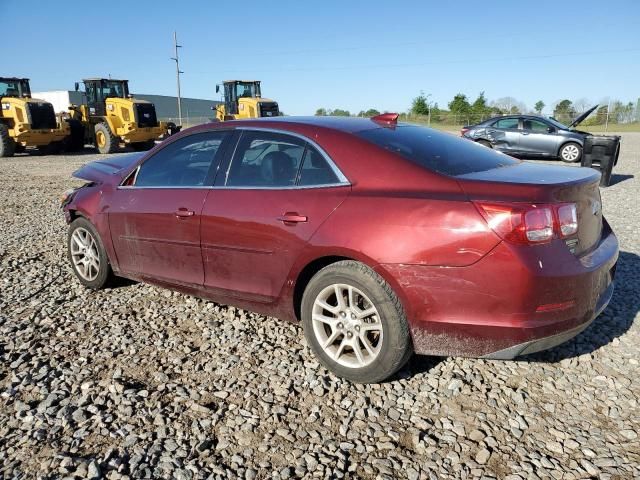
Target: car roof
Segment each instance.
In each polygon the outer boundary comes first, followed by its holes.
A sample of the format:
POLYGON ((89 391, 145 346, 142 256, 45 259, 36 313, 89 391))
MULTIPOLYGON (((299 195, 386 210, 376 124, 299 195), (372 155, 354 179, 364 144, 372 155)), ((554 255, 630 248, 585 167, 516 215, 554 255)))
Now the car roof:
POLYGON ((513 114, 509 115, 506 115, 493 117, 481 123, 484 123, 498 120, 502 119, 525 118, 534 119, 547 120, 547 117, 541 116, 542 115, 522 114, 513 114))
MULTIPOLYGON (((373 121, 371 118, 353 117, 325 116, 285 116, 281 117, 269 117, 241 120, 234 120, 224 123, 232 123, 236 125, 250 125, 263 124, 266 126, 270 124, 277 125, 287 125, 292 126, 297 125, 318 127, 322 127, 349 133, 353 133, 366 130, 385 127, 386 125, 373 121)), ((398 123, 399 126, 408 124, 398 123)))

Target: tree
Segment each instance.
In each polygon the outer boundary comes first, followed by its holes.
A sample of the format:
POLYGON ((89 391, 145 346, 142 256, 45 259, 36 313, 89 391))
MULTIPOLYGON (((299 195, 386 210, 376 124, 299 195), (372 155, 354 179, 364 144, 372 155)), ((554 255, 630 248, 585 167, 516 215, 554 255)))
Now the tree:
POLYGON ((339 109, 335 109, 331 111, 331 115, 336 116, 351 116, 350 112, 347 110, 339 109))
MULTIPOLYGON (((473 114, 479 117, 483 117, 488 116, 490 112, 490 108, 487 103, 486 96, 485 98, 484 92, 480 92, 480 93, 474 102, 471 106, 471 110, 473 114)), ((477 119, 481 120, 482 118, 477 119)))
POLYGON ((509 114, 513 111, 517 112, 523 112, 527 110, 527 108, 525 104, 512 97, 503 97, 491 102, 491 106, 503 113, 509 114))
POLYGON ((458 93, 448 105, 450 110, 452 114, 461 115, 467 115, 471 113, 472 108, 466 96, 462 93, 458 93))
POLYGON ((361 117, 373 117, 381 114, 380 113, 377 109, 375 109, 371 108, 366 111, 363 110, 358 113, 358 116, 361 117))
POLYGON ((542 100, 540 100, 536 102, 534 108, 535 110, 539 115, 542 114, 542 111, 546 105, 545 104, 542 100))
POLYGON ((414 98, 412 102, 411 113, 415 115, 428 115, 429 111, 429 107, 427 102, 427 98, 422 91, 418 96, 414 98))
POLYGON ((318 108, 315 113, 316 116, 327 116, 328 114, 326 109, 324 108, 318 108))
POLYGON ((565 99, 556 104, 554 110, 553 115, 556 120, 563 122, 568 123, 572 121, 576 113, 571 100, 565 99))

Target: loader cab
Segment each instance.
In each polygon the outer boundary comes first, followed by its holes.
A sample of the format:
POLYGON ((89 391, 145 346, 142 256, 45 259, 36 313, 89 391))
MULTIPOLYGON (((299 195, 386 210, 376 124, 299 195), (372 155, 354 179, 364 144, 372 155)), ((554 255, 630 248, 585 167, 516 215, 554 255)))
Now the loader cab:
MULTIPOLYGON (((260 81, 253 81, 231 80, 229 81, 223 81, 225 110, 227 115, 236 115, 239 113, 238 108, 238 102, 240 98, 261 98, 260 81)), ((219 87, 217 87, 216 91, 219 91, 219 87)))
MULTIPOLYGON (((106 116, 106 100, 109 98, 122 98, 124 99, 129 97, 128 80, 99 79, 83 79, 85 90, 86 102, 90 116, 106 116)), ((79 86, 76 82, 76 91, 79 91, 79 86)))
POLYGON ((5 77, 0 77, 0 97, 25 98, 31 98, 31 94, 29 82, 29 79, 25 78, 5 77))

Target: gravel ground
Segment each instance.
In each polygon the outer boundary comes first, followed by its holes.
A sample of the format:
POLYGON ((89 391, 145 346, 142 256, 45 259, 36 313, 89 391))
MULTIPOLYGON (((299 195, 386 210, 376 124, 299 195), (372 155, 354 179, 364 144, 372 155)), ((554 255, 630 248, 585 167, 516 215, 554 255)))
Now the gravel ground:
POLYGON ((640 134, 624 134, 622 155, 611 187, 603 190, 604 212, 620 238, 621 250, 616 292, 610 306, 587 331, 561 347, 515 361, 415 357, 394 381, 376 385, 352 385, 329 374, 311 356, 298 326, 142 284, 125 283, 112 289, 94 293, 82 288, 72 275, 65 256, 66 227, 57 205, 59 193, 76 184, 69 173, 98 155, 46 157, 20 156, 0 162, 0 360, 0 477, 152 478, 283 478, 306 477, 339 478, 640 478, 640 419, 638 373, 640 262, 639 215, 640 134))

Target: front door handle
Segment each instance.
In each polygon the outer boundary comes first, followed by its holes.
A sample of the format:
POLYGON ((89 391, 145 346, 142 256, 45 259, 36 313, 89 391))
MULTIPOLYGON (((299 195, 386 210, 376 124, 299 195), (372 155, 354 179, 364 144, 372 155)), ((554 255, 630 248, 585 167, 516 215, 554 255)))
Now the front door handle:
POLYGON ((529 135, 529 132, 524 131, 520 133, 523 135, 529 135))
POLYGON ((304 223, 308 221, 308 217, 306 216, 300 215, 296 212, 286 212, 285 214, 277 218, 277 219, 285 224, 293 225, 299 223, 304 223))
POLYGON ((194 216, 195 212, 186 208, 182 207, 176 211, 174 212, 176 217, 181 218, 185 218, 194 216))

